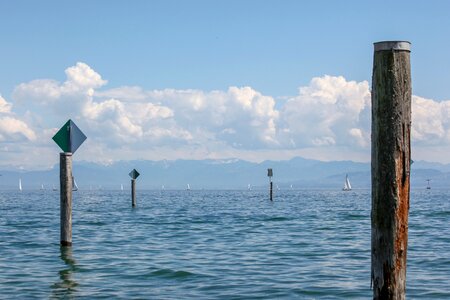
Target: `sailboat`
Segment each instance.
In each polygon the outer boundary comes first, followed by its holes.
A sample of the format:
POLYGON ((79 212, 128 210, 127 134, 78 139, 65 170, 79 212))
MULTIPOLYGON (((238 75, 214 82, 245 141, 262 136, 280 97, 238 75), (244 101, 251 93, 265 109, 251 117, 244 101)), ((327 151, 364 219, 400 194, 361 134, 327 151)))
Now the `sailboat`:
POLYGON ((248 190, 252 190, 251 184, 248 184, 248 188, 247 186, 248 190))
POLYGON ((189 190, 187 191, 191 190, 190 185, 188 183, 187 186, 186 190, 189 190))
POLYGON ((346 174, 346 177, 343 189, 341 190, 346 191, 350 191, 352 188, 350 182, 348 178, 348 174, 346 174))
POLYGON ((19 181, 19 191, 22 191, 22 183, 20 178, 19 181))
POLYGON ((53 183, 53 188, 52 189, 53 191, 57 191, 57 189, 53 183))
POLYGON ((78 191, 78 187, 76 182, 73 176, 72 177, 72 191, 78 191))
POLYGON ((430 182, 432 180, 428 179, 427 180, 428 183, 426 189, 431 189, 430 182))
POLYGON ((290 188, 292 191, 293 189, 293 185, 291 183, 290 188))
POLYGON ((123 185, 122 183, 121 185, 121 188, 120 188, 122 192, 124 190, 123 185))
POLYGON ((44 185, 42 183, 41 186, 40 190, 44 190, 44 185))

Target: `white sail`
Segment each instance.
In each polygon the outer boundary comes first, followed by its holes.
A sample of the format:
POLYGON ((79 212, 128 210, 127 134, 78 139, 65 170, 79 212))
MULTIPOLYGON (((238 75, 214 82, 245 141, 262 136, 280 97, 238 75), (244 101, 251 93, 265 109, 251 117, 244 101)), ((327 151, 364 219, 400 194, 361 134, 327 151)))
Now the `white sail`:
POLYGON ((161 190, 165 190, 165 186, 163 184, 161 187, 161 190))
POLYGON ((44 186, 45 185, 41 184, 41 190, 44 190, 44 186))
POLYGON ((22 191, 22 183, 20 178, 19 181, 19 190, 22 191))
POLYGON ((123 185, 122 183, 121 185, 121 191, 123 191, 124 190, 123 185))
POLYGON ((190 190, 191 189, 189 184, 187 184, 187 190, 190 190))
POLYGON ((346 177, 344 184, 343 190, 346 191, 350 191, 352 188, 347 174, 346 177))
POLYGON ((52 190, 55 191, 57 191, 57 189, 54 184, 52 190))
POLYGON ((248 190, 249 190, 253 189, 251 188, 251 184, 248 184, 248 190))
POLYGON ((78 189, 77 183, 76 182, 73 176, 72 177, 72 191, 77 191, 78 189))
POLYGON ((348 175, 346 178, 346 184, 349 190, 353 189, 352 188, 350 182, 348 178, 348 175))
POLYGON ((290 187, 291 191, 293 189, 293 185, 291 183, 290 187))

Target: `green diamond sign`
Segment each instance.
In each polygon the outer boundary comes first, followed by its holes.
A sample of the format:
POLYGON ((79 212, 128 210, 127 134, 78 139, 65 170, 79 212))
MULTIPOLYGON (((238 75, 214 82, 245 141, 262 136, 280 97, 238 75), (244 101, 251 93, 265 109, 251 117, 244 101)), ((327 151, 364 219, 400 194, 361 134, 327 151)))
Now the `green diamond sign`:
POLYGON ((76 125, 73 121, 69 119, 62 127, 53 137, 53 139, 61 149, 65 152, 69 152, 74 153, 79 147, 86 139, 86 137, 80 129, 76 125))
POLYGON ((136 179, 140 174, 139 173, 136 169, 133 169, 129 174, 129 175, 132 179, 136 179))

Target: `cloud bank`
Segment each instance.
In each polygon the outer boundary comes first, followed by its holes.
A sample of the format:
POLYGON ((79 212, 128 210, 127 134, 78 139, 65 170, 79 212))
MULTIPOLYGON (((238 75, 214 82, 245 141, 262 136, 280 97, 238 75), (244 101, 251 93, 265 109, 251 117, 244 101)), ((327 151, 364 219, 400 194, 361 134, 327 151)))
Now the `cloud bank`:
MULTIPOLYGON (((14 90, 10 102, 0 96, 0 130, 1 154, 0 165, 24 165, 23 152, 40 157, 30 158, 30 166, 38 164, 51 166, 56 162, 58 149, 50 138, 67 119, 72 118, 88 137, 86 144, 81 147, 78 154, 80 159, 103 162, 133 159, 193 159, 234 157, 256 161, 267 159, 287 159, 297 155, 326 160, 341 159, 370 160, 370 123, 371 105, 369 85, 367 81, 360 82, 350 81, 341 76, 325 76, 313 78, 308 86, 300 87, 297 95, 281 100, 262 93, 250 87, 230 87, 226 90, 207 91, 190 89, 184 90, 171 89, 157 90, 146 90, 137 86, 107 88, 107 81, 87 64, 79 62, 65 70, 66 79, 63 83, 52 79, 39 79, 20 84, 14 90)), ((439 101, 413 96, 413 106, 412 141, 418 147, 448 147, 450 143, 450 101, 439 101)))

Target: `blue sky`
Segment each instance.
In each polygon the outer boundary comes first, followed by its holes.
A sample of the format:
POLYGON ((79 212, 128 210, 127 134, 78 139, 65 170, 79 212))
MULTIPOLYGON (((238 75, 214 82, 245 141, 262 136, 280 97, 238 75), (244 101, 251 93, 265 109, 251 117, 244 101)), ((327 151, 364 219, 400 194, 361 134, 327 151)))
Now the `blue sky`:
MULTIPOLYGON (((306 104, 331 114, 342 113, 331 106, 326 108, 308 100, 322 90, 335 89, 335 107, 341 98, 349 96, 360 104, 367 102, 367 95, 357 84, 371 84, 373 42, 384 40, 410 40, 412 45, 413 94, 418 97, 418 124, 415 142, 418 158, 426 158, 426 152, 434 151, 436 160, 448 162, 444 156, 450 136, 444 114, 450 95, 448 87, 450 80, 450 1, 137 1, 0 1, 0 89, 6 121, 0 127, 0 141, 4 150, 0 154, 0 165, 18 164, 17 155, 22 151, 43 147, 39 153, 49 165, 56 161, 50 154, 54 149, 38 144, 37 140, 48 136, 70 117, 82 126, 99 126, 120 120, 129 119, 106 138, 100 136, 101 132, 90 131, 91 145, 97 151, 115 150, 108 160, 125 159, 128 155, 146 159, 219 157, 236 156, 245 159, 254 158, 258 160, 302 155, 320 159, 353 159, 363 161, 369 159, 367 111, 371 107, 361 107, 352 123, 337 129, 333 126, 314 133, 298 128, 330 123, 323 115, 315 122, 314 113, 292 112, 306 104), (167 124, 160 126, 161 122, 145 123, 123 104, 137 102, 153 105, 152 117, 164 119, 167 124), (205 102, 223 105, 223 110, 200 105, 191 114, 179 103, 199 97, 205 102), (64 71, 73 67, 81 74, 92 74, 90 84, 83 85, 76 75, 70 79, 64 71), (239 127, 213 121, 207 126, 203 118, 212 115, 218 118, 240 116, 234 120, 239 127), (52 82, 60 83, 51 89, 62 93, 50 104, 45 99, 53 97, 41 91, 52 82), (155 152, 153 156, 122 147, 123 143, 155 152), (84 86, 71 93, 63 85, 70 81, 84 86), (442 123, 434 125, 437 116, 425 117, 420 111, 435 110, 442 123), (250 143, 244 141, 257 132, 267 132, 250 143), (22 134, 9 128, 13 124, 29 133, 22 134), (241 93, 251 98, 249 106, 241 101, 241 93), (135 133, 142 139, 126 140, 124 136, 135 133), (246 135, 240 137, 237 131, 248 126, 256 130, 242 130, 246 135), (158 143, 145 143, 149 136, 158 138, 158 143), (306 119, 312 115, 308 123, 297 124, 295 119, 306 119), (188 120, 195 117, 200 122, 196 127, 188 120), (351 141, 344 137, 346 131, 357 140, 351 141), (257 97, 246 92, 245 86, 257 93, 257 97), (83 102, 75 105, 73 99, 84 98, 83 102), (349 157, 332 153, 352 153, 349 157), (312 94, 298 92, 302 87, 312 94), (57 108, 72 107, 73 112, 57 108), (136 125, 135 131, 123 131, 136 125), (134 97, 127 94, 134 87, 134 97), (173 96, 161 96, 156 91, 173 96), (235 86, 239 92, 229 90, 235 86)), ((92 155, 87 149, 81 158, 88 159, 92 155)))

